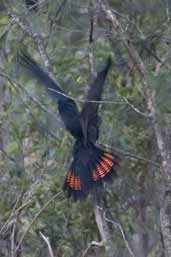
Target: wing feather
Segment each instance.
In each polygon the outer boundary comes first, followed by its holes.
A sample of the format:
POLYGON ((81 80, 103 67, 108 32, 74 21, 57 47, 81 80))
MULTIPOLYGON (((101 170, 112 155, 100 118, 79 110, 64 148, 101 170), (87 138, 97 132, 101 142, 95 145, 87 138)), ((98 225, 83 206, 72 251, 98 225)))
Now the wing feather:
POLYGON ((81 123, 84 136, 85 140, 86 143, 88 139, 94 142, 98 139, 99 133, 99 122, 98 111, 99 105, 98 101, 102 100, 101 99, 102 94, 103 90, 103 86, 105 82, 106 77, 111 64, 111 59, 109 56, 106 64, 103 70, 98 73, 95 79, 90 86, 86 97, 87 103, 86 101, 84 105, 81 114, 81 123), (95 101, 96 102, 91 102, 91 101, 95 101))
POLYGON ((29 72, 29 73, 39 80, 42 85, 44 85, 49 94, 56 100, 57 100, 59 109, 59 113, 64 123, 67 130, 76 138, 80 137, 82 133, 82 129, 80 121, 80 114, 77 108, 76 103, 65 94, 65 93, 53 79, 51 79, 47 72, 46 72, 40 67, 36 61, 31 58, 28 54, 22 52, 22 53, 19 54, 19 61, 29 72))

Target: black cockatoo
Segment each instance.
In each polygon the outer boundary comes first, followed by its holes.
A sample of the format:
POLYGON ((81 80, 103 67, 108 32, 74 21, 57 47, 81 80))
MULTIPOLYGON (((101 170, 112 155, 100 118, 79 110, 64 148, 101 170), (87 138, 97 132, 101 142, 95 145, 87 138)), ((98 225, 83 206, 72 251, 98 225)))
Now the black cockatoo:
POLYGON ((31 57, 26 54, 22 53, 19 59, 21 64, 23 64, 31 74, 41 82, 52 96, 58 102, 59 113, 63 121, 66 128, 72 135, 75 139, 75 143, 73 149, 73 160, 65 180, 63 188, 68 193, 68 197, 73 197, 74 200, 83 199, 86 197, 91 189, 96 186, 102 186, 104 181, 111 182, 113 173, 116 173, 115 169, 118 165, 118 157, 107 151, 102 149, 95 144, 99 136, 99 125, 98 108, 99 104, 98 102, 101 98, 104 83, 112 60, 109 58, 103 70, 99 72, 90 87, 87 94, 86 101, 84 104, 81 112, 78 111, 76 104, 71 98, 67 96, 54 80, 52 80, 49 76, 31 57))

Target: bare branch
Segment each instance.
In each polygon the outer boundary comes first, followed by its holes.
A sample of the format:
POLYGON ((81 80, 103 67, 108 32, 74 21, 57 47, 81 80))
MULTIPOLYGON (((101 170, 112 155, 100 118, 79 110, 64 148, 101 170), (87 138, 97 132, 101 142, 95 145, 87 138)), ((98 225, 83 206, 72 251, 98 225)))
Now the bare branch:
POLYGON ((13 207, 11 213, 9 217, 2 227, 1 226, 0 233, 1 234, 3 234, 4 229, 7 227, 10 221, 13 217, 15 214, 17 207, 23 196, 23 190, 21 190, 21 192, 19 194, 13 207))
POLYGON ((170 30, 170 25, 169 27, 170 23, 170 19, 171 21, 170 16, 169 4, 169 0, 165 0, 166 14, 166 15, 168 26, 169 32, 170 30))
POLYGON ((11 236, 11 257, 15 257, 15 238, 16 224, 16 218, 13 223, 12 231, 11 236))
POLYGON ((93 241, 89 243, 88 246, 84 251, 81 256, 81 257, 85 257, 88 253, 88 252, 92 246, 103 247, 104 247, 104 242, 103 241, 97 242, 98 241, 93 241))
POLYGON ((123 97, 124 101, 137 113, 146 118, 149 118, 150 117, 149 114, 141 112, 141 111, 132 104, 131 104, 127 98, 125 97, 123 97))
POLYGON ((123 102, 115 101, 102 100, 100 101, 92 100, 80 99, 72 97, 58 91, 51 88, 48 88, 49 90, 55 92, 68 98, 78 102, 84 102, 82 103, 89 102, 103 104, 123 104, 123 102))
POLYGON ((105 220, 108 222, 112 223, 115 227, 119 228, 120 231, 124 241, 126 248, 127 248, 130 255, 130 256, 135 257, 136 257, 132 250, 128 240, 127 239, 123 228, 121 224, 117 222, 114 222, 116 221, 110 219, 106 217, 105 216, 105 220))
POLYGON ((156 161, 156 162, 146 158, 142 156, 131 152, 125 151, 119 148, 114 147, 114 148, 108 145, 106 145, 107 147, 108 148, 112 150, 113 150, 114 154, 115 152, 117 153, 121 155, 122 155, 128 159, 132 160, 132 161, 136 159, 137 160, 147 163, 151 163, 153 165, 158 168, 161 168, 161 164, 160 163, 156 161))
POLYGON ((51 245, 49 241, 48 237, 47 237, 41 232, 39 232, 40 235, 45 242, 47 244, 50 256, 50 257, 54 257, 54 256, 51 245))

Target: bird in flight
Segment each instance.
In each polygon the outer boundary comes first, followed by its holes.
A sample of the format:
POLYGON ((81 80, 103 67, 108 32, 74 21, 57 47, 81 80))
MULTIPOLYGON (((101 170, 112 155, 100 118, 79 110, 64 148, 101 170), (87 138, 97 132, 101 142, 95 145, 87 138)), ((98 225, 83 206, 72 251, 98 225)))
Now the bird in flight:
POLYGON ((53 79, 49 76, 47 72, 42 69, 38 63, 27 54, 22 52, 19 59, 21 64, 28 70, 31 75, 38 79, 38 80, 47 90, 57 102, 60 116, 64 123, 65 127, 71 134, 76 139, 73 148, 73 160, 64 182, 63 188, 67 193, 68 197, 72 197, 75 201, 86 198, 91 189, 97 186, 103 186, 103 182, 112 182, 112 175, 116 173, 116 169, 119 164, 118 161, 118 157, 110 152, 103 149, 96 144, 99 137, 99 122, 98 109, 106 77, 111 64, 111 59, 109 58, 104 68, 99 72, 94 80, 91 84, 87 93, 86 99, 81 112, 78 111, 75 101, 65 94, 65 93, 53 79))

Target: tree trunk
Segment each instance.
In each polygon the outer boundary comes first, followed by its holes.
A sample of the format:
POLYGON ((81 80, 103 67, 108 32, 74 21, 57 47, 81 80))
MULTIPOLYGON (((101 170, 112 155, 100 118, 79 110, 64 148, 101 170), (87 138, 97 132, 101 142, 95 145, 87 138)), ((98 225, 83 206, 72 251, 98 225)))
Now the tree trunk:
POLYGON ((113 257, 115 256, 115 252, 114 245, 112 241, 109 229, 107 222, 105 218, 105 210, 103 207, 102 201, 101 197, 100 197, 96 195, 95 197, 94 206, 94 210, 95 214, 96 222, 99 232, 101 239, 101 243, 100 241, 99 246, 104 246, 106 254, 107 257, 113 257))
POLYGON ((126 48, 129 55, 135 66, 135 68, 141 77, 142 81, 143 89, 147 107, 148 114, 148 118, 153 129, 156 139, 159 153, 161 157, 162 170, 165 183, 165 187, 164 192, 165 190, 163 201, 163 206, 161 210, 161 229, 163 234, 163 238, 165 247, 165 253, 167 257, 171 257, 171 157, 168 150, 166 146, 166 138, 159 123, 157 113, 156 100, 155 91, 149 86, 148 72, 137 51, 129 39, 129 37, 124 30, 117 17, 111 10, 108 5, 106 1, 99 0, 98 2, 101 8, 101 15, 106 18, 106 22, 110 22, 112 29, 113 35, 118 35, 121 39, 122 44, 126 48), (124 39, 127 38, 127 40, 124 39))

